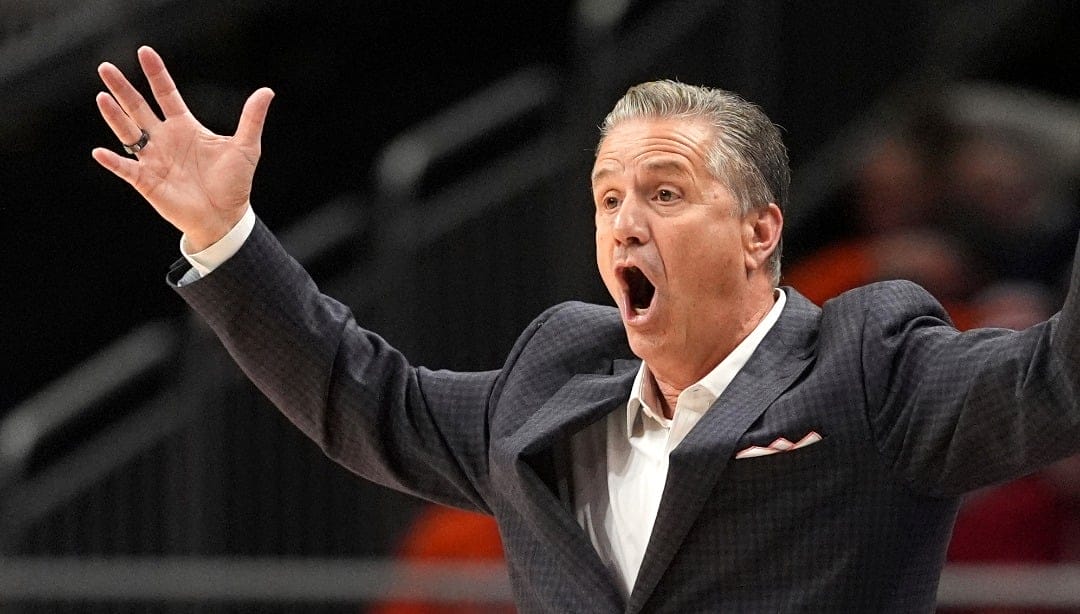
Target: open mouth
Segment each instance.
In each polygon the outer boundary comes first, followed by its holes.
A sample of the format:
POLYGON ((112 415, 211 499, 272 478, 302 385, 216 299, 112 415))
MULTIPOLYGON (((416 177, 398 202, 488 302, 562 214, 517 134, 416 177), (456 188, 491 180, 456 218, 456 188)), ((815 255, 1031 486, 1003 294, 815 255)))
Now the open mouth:
POLYGON ((651 304, 655 293, 655 287, 642 271, 636 267, 631 266, 621 270, 621 275, 626 285, 629 301, 629 305, 634 312, 641 313, 647 310, 651 304))

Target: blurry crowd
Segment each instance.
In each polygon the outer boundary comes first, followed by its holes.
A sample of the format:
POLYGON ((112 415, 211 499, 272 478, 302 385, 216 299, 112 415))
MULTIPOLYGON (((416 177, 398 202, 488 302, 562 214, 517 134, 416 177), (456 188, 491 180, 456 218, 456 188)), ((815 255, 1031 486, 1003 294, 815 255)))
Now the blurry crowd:
POLYGON ((906 129, 900 127, 868 144, 855 166, 853 180, 837 203, 848 229, 848 235, 785 267, 785 282, 819 304, 853 287, 885 279, 908 279, 921 284, 944 304, 957 328, 998 327, 1021 329, 1049 317, 1059 307, 1080 226, 1080 217, 1066 181, 1040 162, 1047 151, 1022 134, 1001 130, 959 128, 925 119, 906 129))
MULTIPOLYGON (((922 285, 943 304, 957 328, 997 327, 1021 330, 1048 318, 1061 306, 1080 227, 1075 187, 1077 177, 1061 173, 1054 151, 1031 134, 1015 129, 965 126, 936 111, 921 109, 870 139, 850 160, 850 180, 831 204, 829 227, 820 234, 841 237, 814 247, 806 256, 786 262, 783 281, 819 304, 849 289, 880 280, 907 279, 922 285)), ((1031 476, 969 495, 960 511, 948 557, 953 563, 1034 564, 1080 561, 1080 456, 1031 476)), ((498 560, 502 557, 496 525, 490 518, 433 506, 420 514, 400 551, 409 560, 453 559, 498 560)), ((378 614, 491 612, 479 604, 453 607, 401 603, 375 607, 378 614)), ((983 609, 966 612, 1002 614, 1019 610, 983 609)))

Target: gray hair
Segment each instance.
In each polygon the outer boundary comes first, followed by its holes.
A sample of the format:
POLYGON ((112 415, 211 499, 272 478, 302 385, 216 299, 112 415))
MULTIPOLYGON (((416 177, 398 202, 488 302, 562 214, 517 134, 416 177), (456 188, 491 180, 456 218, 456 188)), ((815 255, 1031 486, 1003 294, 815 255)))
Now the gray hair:
MULTIPOLYGON (((643 118, 668 118, 706 121, 713 129, 713 138, 707 149, 707 164, 714 177, 731 190, 739 205, 737 213, 741 216, 775 203, 782 211, 788 197, 790 174, 787 151, 782 141, 779 129, 759 107, 730 92, 721 89, 687 85, 676 81, 664 80, 644 83, 631 87, 601 123, 601 142, 616 125, 629 120, 643 118)), ((778 243, 767 264, 775 285, 779 283, 780 271, 781 243, 778 243)))

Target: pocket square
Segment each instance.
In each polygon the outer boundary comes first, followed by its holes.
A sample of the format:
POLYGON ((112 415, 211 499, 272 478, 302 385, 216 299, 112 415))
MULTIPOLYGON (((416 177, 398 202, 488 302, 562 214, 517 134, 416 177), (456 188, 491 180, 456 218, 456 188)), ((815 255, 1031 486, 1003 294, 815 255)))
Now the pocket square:
POLYGON ((740 459, 757 457, 795 450, 818 442, 822 440, 822 436, 815 431, 811 431, 798 441, 794 443, 783 437, 777 439, 767 446, 751 446, 736 453, 735 458, 740 459))

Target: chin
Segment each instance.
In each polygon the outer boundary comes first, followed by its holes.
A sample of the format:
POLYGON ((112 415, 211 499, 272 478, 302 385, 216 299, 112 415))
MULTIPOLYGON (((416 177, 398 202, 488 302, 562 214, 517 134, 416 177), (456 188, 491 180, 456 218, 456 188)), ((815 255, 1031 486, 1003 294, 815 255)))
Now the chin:
POLYGON ((647 335, 624 326, 626 332, 629 345, 634 355, 643 360, 649 363, 650 357, 655 356, 661 345, 660 340, 656 339, 653 335, 647 335))

